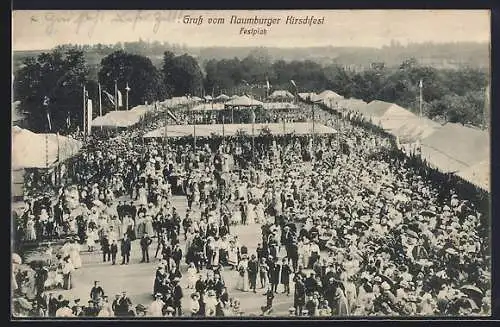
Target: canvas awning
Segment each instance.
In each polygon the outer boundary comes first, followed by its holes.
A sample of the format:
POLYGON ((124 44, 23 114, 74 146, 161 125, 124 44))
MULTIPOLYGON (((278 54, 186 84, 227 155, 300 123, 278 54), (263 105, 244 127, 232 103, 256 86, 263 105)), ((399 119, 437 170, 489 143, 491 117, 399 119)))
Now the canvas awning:
POLYGON ((421 149, 422 157, 426 159, 431 165, 443 172, 458 172, 466 170, 481 162, 489 161, 490 144, 489 135, 486 131, 468 127, 458 124, 454 124, 448 123, 437 130, 426 138, 422 139, 421 144, 421 149))
POLYGON ((37 168, 49 168, 58 162, 62 162, 76 155, 83 145, 83 143, 75 139, 55 134, 37 134, 25 129, 14 126, 12 130, 12 169, 37 168))
MULTIPOLYGON (((147 133, 142 137, 147 138, 181 137, 186 137, 194 134, 194 129, 196 129, 196 135, 202 137, 206 137, 214 135, 219 135, 232 136, 237 135, 238 131, 244 131, 247 135, 252 135, 252 124, 209 124, 207 125, 168 125, 166 133, 164 127, 162 127, 147 133)), ((254 130, 254 135, 259 135, 262 130, 269 130, 273 135, 288 134, 294 133, 300 135, 308 135, 313 133, 313 123, 292 123, 288 124, 274 123, 269 124, 253 124, 254 130)), ((336 132, 333 128, 320 124, 314 124, 314 134, 332 134, 336 132)))
POLYGON ((293 94, 286 90, 276 90, 268 97, 272 99, 277 98, 287 98, 292 99, 294 98, 293 94))
POLYGON ((457 175, 467 181, 476 186, 477 186, 486 191, 490 191, 490 160, 485 160, 466 169, 457 173, 457 175))
POLYGON ((261 106, 264 104, 256 99, 252 99, 246 96, 242 96, 237 98, 236 98, 225 103, 225 105, 230 106, 248 107, 253 106, 261 106))

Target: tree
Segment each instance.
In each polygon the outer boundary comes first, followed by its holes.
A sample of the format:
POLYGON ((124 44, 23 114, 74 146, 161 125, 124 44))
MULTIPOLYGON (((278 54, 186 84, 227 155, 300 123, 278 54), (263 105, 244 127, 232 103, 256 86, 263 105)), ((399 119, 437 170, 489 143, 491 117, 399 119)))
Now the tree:
POLYGON ((203 88, 203 75, 197 61, 191 56, 184 54, 185 55, 174 57, 171 61, 171 65, 165 65, 165 62, 162 70, 165 78, 165 85, 173 85, 173 96, 183 96, 188 94, 201 96, 203 88))
POLYGON ((28 113, 28 125, 34 132, 46 132, 50 130, 47 118, 47 111, 49 112, 52 130, 61 132, 65 129, 68 115, 74 126, 82 126, 83 117, 82 102, 83 85, 87 83, 88 71, 85 61, 83 52, 74 48, 65 47, 63 51, 57 49, 48 53, 42 53, 37 58, 31 57, 23 60, 23 67, 16 73, 14 84, 14 99, 21 101, 21 109, 28 113), (43 105, 45 96, 49 99, 47 107, 43 105))
POLYGON ((162 80, 161 75, 149 58, 143 56, 130 54, 120 50, 114 52, 102 59, 101 64, 101 68, 98 74, 99 82, 101 83, 102 89, 113 95, 115 82, 116 81, 118 89, 125 98, 125 90, 127 83, 131 89, 129 96, 129 108, 146 103, 150 103, 159 100, 163 100, 165 95, 165 89, 162 85, 162 80))
POLYGON ((174 81, 172 76, 172 72, 174 67, 174 59, 175 55, 171 51, 168 51, 164 52, 163 60, 163 64, 161 70, 162 71, 163 87, 165 88, 166 98, 171 98, 174 91, 174 81))

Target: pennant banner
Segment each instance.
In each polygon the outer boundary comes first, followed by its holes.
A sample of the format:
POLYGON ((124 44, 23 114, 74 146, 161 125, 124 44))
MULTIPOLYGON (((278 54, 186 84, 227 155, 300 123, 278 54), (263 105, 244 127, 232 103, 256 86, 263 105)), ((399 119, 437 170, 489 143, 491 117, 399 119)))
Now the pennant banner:
POLYGON ((115 103, 114 98, 111 94, 104 90, 102 92, 106 95, 108 99, 112 104, 114 107, 115 103))
POLYGON ((169 110, 167 110, 167 113, 171 119, 172 119, 176 122, 178 123, 179 122, 176 116, 169 110))
POLYGON ((119 90, 117 91, 118 97, 118 107, 122 107, 123 106, 122 99, 122 95, 120 91, 119 90))
POLYGON ((89 99, 87 101, 87 134, 90 135, 91 133, 91 127, 93 111, 92 105, 92 101, 93 100, 89 99))

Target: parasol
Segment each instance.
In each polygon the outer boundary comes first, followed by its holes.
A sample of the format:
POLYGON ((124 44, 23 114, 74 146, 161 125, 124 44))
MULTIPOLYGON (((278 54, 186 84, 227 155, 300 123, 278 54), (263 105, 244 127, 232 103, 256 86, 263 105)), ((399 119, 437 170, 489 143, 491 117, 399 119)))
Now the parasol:
POLYGON ((16 299, 14 299, 13 302, 18 304, 21 309, 26 310, 30 310, 32 309, 32 305, 31 304, 26 298, 22 297, 16 299))
POLYGON ((354 222, 355 227, 356 225, 366 227, 364 228, 369 228, 368 224, 365 222, 361 220, 358 220, 354 222))
POLYGON ((474 297, 483 297, 484 295, 482 291, 477 287, 472 285, 465 285, 460 288, 460 289, 463 293, 469 296, 474 297))
POLYGON ((13 253, 12 256, 12 263, 17 264, 22 264, 22 260, 20 256, 16 253, 13 253))
POLYGON ((419 212, 419 215, 430 217, 432 217, 436 216, 436 212, 435 212, 428 210, 423 210, 419 212))
POLYGON ((417 239, 419 238, 416 232, 410 229, 409 228, 406 232, 407 236, 417 239))

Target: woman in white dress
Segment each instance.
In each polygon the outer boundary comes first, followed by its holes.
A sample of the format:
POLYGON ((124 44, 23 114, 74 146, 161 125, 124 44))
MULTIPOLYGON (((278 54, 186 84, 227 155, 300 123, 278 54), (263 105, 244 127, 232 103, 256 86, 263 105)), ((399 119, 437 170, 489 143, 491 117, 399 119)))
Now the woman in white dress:
POLYGON ((97 231, 93 229, 88 229, 86 233, 87 239, 86 244, 87 242, 88 252, 92 252, 94 251, 95 243, 98 240, 97 235, 97 231))
POLYGON ((255 222, 257 223, 261 223, 265 221, 265 212, 264 207, 262 201, 258 201, 260 202, 255 206, 255 222))
POLYGON ((231 241, 229 246, 228 253, 228 264, 234 269, 238 263, 238 249, 234 242, 232 241, 231 241))
POLYGON ((30 215, 26 224, 26 236, 25 236, 27 241, 35 241, 36 239, 35 220, 34 222, 33 216, 30 215))
POLYGON ((248 259, 247 257, 243 257, 238 266, 238 284, 237 288, 242 291, 244 292, 248 292, 249 290, 248 269, 248 259))
POLYGON ((247 224, 249 225, 254 224, 256 220, 255 215, 255 206, 251 203, 249 201, 247 208, 247 224))
POLYGON ((81 247, 79 243, 75 241, 74 241, 70 244, 69 253, 70 259, 72 266, 75 269, 79 269, 82 265, 82 261, 80 255, 81 247))
POLYGON ((147 205, 147 192, 144 186, 141 186, 138 191, 138 193, 139 203, 142 204, 147 205))
POLYGON ((153 223, 152 216, 150 215, 146 215, 144 222, 145 228, 144 228, 146 233, 151 236, 156 234, 155 233, 153 226, 153 223))
POLYGON ((231 222, 234 225, 240 224, 241 222, 242 215, 240 210, 240 206, 238 205, 236 205, 233 210, 233 212, 231 222))

